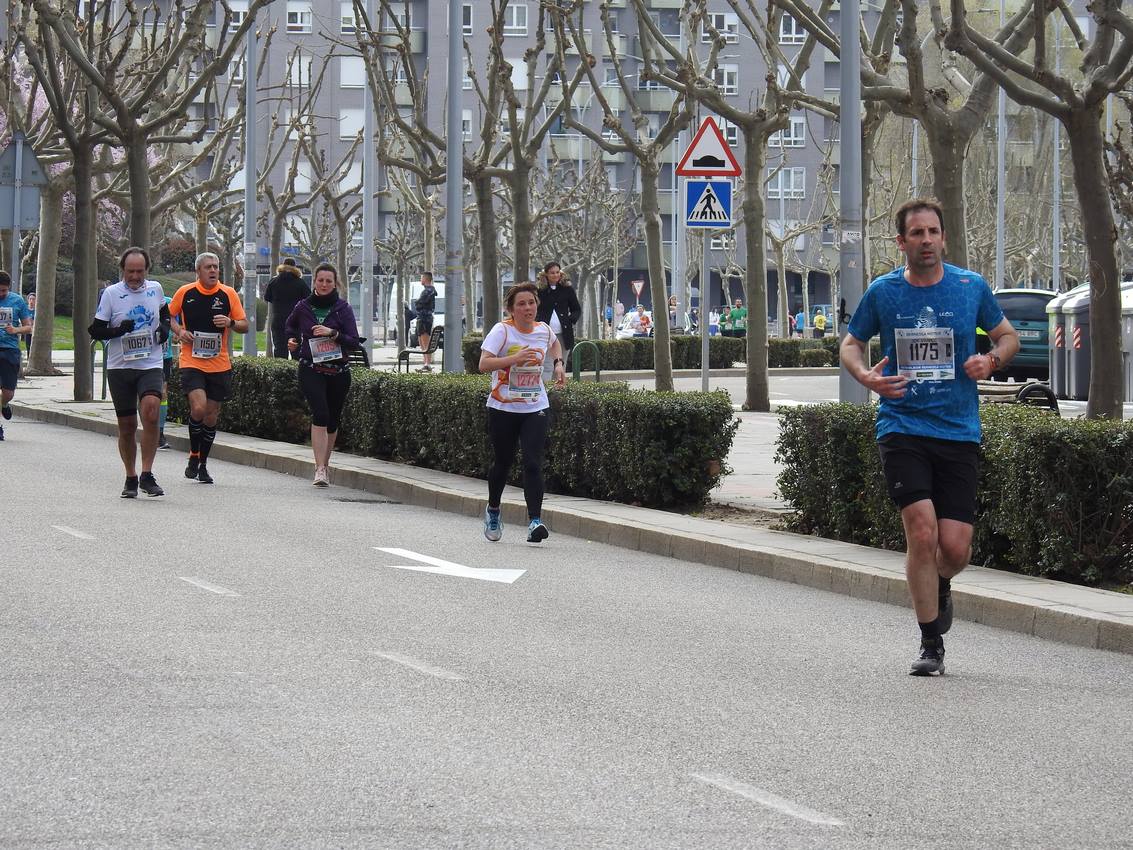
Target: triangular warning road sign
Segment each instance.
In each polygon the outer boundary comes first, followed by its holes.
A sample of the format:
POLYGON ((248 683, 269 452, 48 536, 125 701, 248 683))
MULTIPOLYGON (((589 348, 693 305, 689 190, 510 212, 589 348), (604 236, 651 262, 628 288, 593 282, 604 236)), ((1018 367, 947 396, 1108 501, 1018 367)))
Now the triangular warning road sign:
POLYGON ((714 119, 709 116, 703 120, 690 145, 682 157, 676 169, 677 175, 685 177, 708 177, 712 176, 735 177, 741 174, 742 170, 714 119))

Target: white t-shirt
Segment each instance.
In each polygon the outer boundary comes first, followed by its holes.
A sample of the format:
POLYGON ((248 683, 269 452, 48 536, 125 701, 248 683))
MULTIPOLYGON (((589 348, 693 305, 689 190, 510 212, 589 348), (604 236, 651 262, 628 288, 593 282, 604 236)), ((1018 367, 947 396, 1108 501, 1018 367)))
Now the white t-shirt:
POLYGON ((492 388, 487 403, 487 407, 510 412, 525 413, 536 412, 550 407, 543 379, 543 362, 548 356, 556 337, 546 323, 536 322, 532 333, 521 333, 510 319, 496 324, 482 343, 482 350, 494 356, 509 356, 527 348, 535 352, 537 363, 530 365, 516 366, 492 372, 492 388))
POLYGON ((159 283, 147 280, 138 291, 131 290, 123 281, 116 283, 104 289, 94 318, 105 321, 114 329, 126 319, 133 319, 134 329, 125 335, 109 340, 107 344, 107 369, 162 369, 163 345, 156 340, 155 333, 160 325, 160 311, 165 302, 164 291, 159 283))

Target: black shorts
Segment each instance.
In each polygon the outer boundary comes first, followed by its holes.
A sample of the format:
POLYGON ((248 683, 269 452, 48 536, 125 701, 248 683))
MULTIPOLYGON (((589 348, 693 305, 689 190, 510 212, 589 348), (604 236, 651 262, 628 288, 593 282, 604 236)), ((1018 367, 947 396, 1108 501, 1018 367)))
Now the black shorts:
POLYGON ((138 401, 148 394, 160 399, 162 394, 162 372, 159 368, 141 369, 120 368, 122 369, 108 369, 106 373, 107 381, 116 414, 120 419, 136 415, 138 408, 138 401))
POLYGON ((423 313, 418 315, 416 329, 417 336, 427 335, 432 331, 434 317, 432 313, 423 313))
POLYGON ((14 391, 17 386, 21 362, 21 355, 18 348, 0 348, 0 388, 14 391))
POLYGON ((929 499, 933 502, 937 518, 974 524, 979 470, 979 443, 955 441, 890 432, 879 440, 879 451, 890 497, 902 509, 918 501, 929 499))
POLYGON ((187 396, 192 390, 203 390, 210 401, 222 402, 226 400, 230 392, 232 379, 232 371, 228 370, 220 372, 207 372, 189 367, 180 369, 180 378, 183 393, 187 396))

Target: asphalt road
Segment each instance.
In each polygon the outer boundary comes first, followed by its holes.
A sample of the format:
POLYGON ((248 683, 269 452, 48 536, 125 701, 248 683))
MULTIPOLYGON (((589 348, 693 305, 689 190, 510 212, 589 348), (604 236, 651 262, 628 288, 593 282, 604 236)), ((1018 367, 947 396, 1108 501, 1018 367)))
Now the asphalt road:
POLYGON ((0 847, 779 848, 1130 848, 1133 657, 1086 650, 958 622, 948 641, 948 676, 923 680, 905 675, 916 644, 911 614, 898 608, 556 535, 534 548, 510 525, 501 544, 486 543, 475 520, 392 503, 366 494, 216 461, 212 488, 181 479, 182 455, 161 452, 157 470, 166 498, 120 500, 121 477, 113 439, 16 418, 1 449, 4 553, 0 622, 0 847), (511 584, 395 568, 426 565, 419 555, 480 569, 524 570, 511 584))

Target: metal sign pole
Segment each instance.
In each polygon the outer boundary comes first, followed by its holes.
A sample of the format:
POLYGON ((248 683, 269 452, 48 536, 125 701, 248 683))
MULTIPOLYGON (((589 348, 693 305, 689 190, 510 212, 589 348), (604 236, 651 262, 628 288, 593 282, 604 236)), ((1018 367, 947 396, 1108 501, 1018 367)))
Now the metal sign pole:
POLYGON ((22 259, 20 253, 21 198, 22 190, 23 158, 24 133, 15 131, 12 140, 15 150, 14 188, 13 197, 13 213, 11 235, 11 254, 12 274, 16 293, 22 295, 22 259))
POLYGON ((701 347, 701 379, 702 391, 708 392, 709 388, 709 357, 708 314, 706 307, 710 308, 709 264, 708 249, 709 242, 707 232, 702 232, 701 239, 701 247, 702 253, 700 277, 700 325, 701 347))

